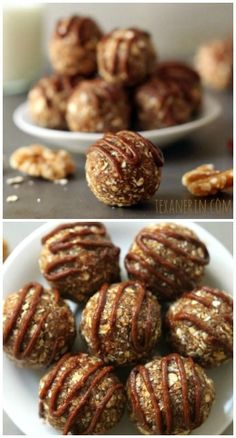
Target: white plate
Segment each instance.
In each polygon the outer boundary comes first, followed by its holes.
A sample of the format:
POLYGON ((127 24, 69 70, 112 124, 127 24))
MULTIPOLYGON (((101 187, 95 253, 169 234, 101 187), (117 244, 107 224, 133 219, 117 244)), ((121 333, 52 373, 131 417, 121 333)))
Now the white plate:
MULTIPOLYGON (((14 112, 13 119, 17 127, 28 134, 38 137, 40 141, 52 144, 56 146, 61 147, 75 153, 85 153, 89 145, 90 145, 103 136, 103 134, 93 133, 73 132, 50 129, 39 127, 31 120, 27 102, 23 102, 14 112)), ((186 136, 186 135, 199 129, 215 120, 221 114, 221 107, 217 100, 212 97, 206 95, 201 113, 197 118, 187 123, 180 125, 167 128, 144 131, 140 131, 140 134, 159 146, 163 147, 186 136)))
MULTIPOLYGON (((39 436, 57 435, 55 430, 41 421, 38 416, 38 400, 37 395, 39 379, 43 372, 17 368, 4 354, 3 373, 3 387, 4 409, 12 420, 26 435, 39 436)), ((38 265, 38 257, 40 249, 40 238, 60 222, 55 221, 46 224, 39 228, 22 241, 12 253, 4 264, 3 270, 4 286, 4 296, 19 289, 25 283, 32 280, 36 280, 45 283, 39 272, 38 265)), ((217 398, 209 417, 203 425, 193 432, 197 435, 217 435, 222 433, 232 420, 233 389, 232 378, 232 361, 216 369, 207 372, 215 381, 217 398)), ((233 287, 233 258, 220 242, 197 224, 185 221, 186 226, 192 228, 205 243, 209 249, 211 260, 206 272, 204 283, 211 286, 220 288, 232 293, 233 287)), ((104 221, 114 242, 121 247, 122 274, 125 279, 125 272, 123 268, 123 259, 135 234, 148 222, 140 221, 108 222, 104 221)), ((108 434, 113 435, 134 435, 138 433, 125 414, 120 424, 108 434)))

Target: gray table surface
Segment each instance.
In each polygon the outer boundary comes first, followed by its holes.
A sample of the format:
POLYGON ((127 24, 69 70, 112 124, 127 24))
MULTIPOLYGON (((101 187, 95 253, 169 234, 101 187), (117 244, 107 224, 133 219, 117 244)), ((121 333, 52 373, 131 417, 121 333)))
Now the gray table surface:
POLYGON ((152 200, 131 208, 112 208, 99 202, 88 189, 84 173, 85 155, 74 155, 77 166, 76 174, 65 187, 41 180, 34 180, 34 185, 29 185, 27 181, 17 189, 6 184, 6 179, 20 174, 9 167, 9 155, 18 147, 40 142, 40 140, 25 134, 15 127, 12 120, 13 111, 26 98, 24 95, 4 98, 4 199, 3 204, 4 218, 89 218, 108 218, 117 219, 170 217, 177 218, 181 217, 190 218, 232 218, 232 196, 227 194, 216 195, 213 199, 218 201, 212 206, 211 199, 207 199, 206 208, 201 210, 198 206, 189 208, 185 211, 171 210, 171 200, 190 200, 194 199, 181 184, 181 175, 200 164, 213 163, 217 168, 222 169, 232 168, 232 156, 226 147, 227 140, 232 137, 232 122, 233 118, 232 105, 232 93, 228 92, 216 95, 223 108, 222 114, 217 121, 195 133, 183 140, 173 144, 164 150, 165 160, 162 183, 160 189, 152 200), (156 206, 156 199, 168 201, 169 209, 166 214, 165 208, 158 212, 156 206), (6 197, 13 194, 17 194, 19 198, 17 202, 11 203, 6 203, 6 197), (42 202, 36 202, 39 197, 42 202))
MULTIPOLYGON (((43 224, 43 222, 16 222, 18 223, 10 222, 4 222, 3 225, 3 234, 6 240, 8 241, 11 252, 19 242, 25 237, 35 229, 39 226, 43 224)), ((220 241, 221 241, 228 250, 233 254, 233 225, 231 221, 226 223, 222 222, 201 222, 200 225, 216 237, 220 241)), ((23 435, 23 433, 21 432, 7 415, 4 411, 3 416, 3 435, 23 435)), ((223 435, 233 435, 233 423, 231 423, 228 428, 224 431, 223 435)))

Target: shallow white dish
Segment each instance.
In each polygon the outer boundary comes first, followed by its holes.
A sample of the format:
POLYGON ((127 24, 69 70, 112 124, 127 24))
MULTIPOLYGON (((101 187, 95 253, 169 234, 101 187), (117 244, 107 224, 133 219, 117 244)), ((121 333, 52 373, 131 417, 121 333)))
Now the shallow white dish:
MULTIPOLYGON (((13 119, 17 127, 28 134, 38 137, 42 141, 69 150, 75 153, 85 153, 89 145, 90 145, 103 136, 103 134, 95 133, 72 132, 43 128, 38 126, 31 120, 27 102, 23 102, 14 112, 13 119)), ((182 139, 187 135, 207 125, 215 120, 221 114, 221 107, 217 100, 210 96, 206 95, 201 113, 197 118, 187 123, 180 125, 167 128, 144 131, 140 131, 141 134, 148 139, 159 146, 163 147, 175 141, 182 139)))
MULTIPOLYGON (((21 430, 25 435, 40 436, 57 435, 55 430, 41 421, 38 416, 38 402, 37 393, 39 379, 43 372, 18 368, 4 356, 3 367, 3 391, 4 409, 12 420, 21 430)), ((40 227, 19 244, 6 261, 3 268, 4 290, 4 296, 19 289, 25 283, 32 280, 36 280, 46 284, 39 272, 38 265, 38 257, 41 245, 40 241, 42 236, 57 225, 60 221, 53 221, 40 227)), ((216 369, 211 370, 206 372, 215 380, 217 398, 209 417, 204 424, 193 432, 194 435, 220 435, 233 419, 233 394, 232 361, 216 369)), ((208 247, 211 259, 210 263, 206 270, 206 274, 203 282, 208 285, 225 290, 232 294, 233 288, 233 258, 220 242, 198 225, 185 220, 185 225, 193 229, 208 247)), ((104 221, 114 242, 121 247, 121 257, 122 275, 125 279, 125 272, 123 266, 123 260, 133 238, 139 230, 148 223, 144 221, 110 222, 104 221)), ((111 431, 109 435, 138 435, 137 429, 131 423, 126 414, 119 425, 111 431)), ((80 318, 79 312, 76 312, 76 318, 80 318)))

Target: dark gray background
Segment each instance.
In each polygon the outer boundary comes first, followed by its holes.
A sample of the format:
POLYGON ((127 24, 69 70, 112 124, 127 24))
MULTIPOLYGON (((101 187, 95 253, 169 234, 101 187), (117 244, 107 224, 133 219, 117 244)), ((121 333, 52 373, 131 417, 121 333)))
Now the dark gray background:
POLYGON ((206 211, 191 208, 186 212, 169 211, 163 214, 156 211, 156 200, 196 200, 181 184, 181 178, 184 173, 199 165, 206 163, 213 163, 217 169, 226 169, 232 167, 232 156, 226 146, 227 139, 232 138, 232 95, 230 91, 225 93, 218 93, 216 97, 220 102, 223 109, 222 114, 216 122, 185 139, 173 144, 164 150, 165 161, 161 186, 159 190, 152 200, 134 207, 122 208, 112 208, 99 202, 90 191, 87 186, 84 173, 85 155, 73 155, 77 165, 77 170, 75 175, 65 187, 38 179, 34 179, 34 185, 29 185, 27 180, 17 190, 6 184, 6 179, 20 173, 9 168, 9 155, 18 147, 35 143, 39 143, 39 140, 24 133, 14 126, 12 119, 12 114, 14 110, 21 102, 25 100, 26 96, 4 97, 4 197, 3 201, 4 217, 13 219, 22 218, 63 218, 108 218, 117 219, 170 217, 177 218, 181 217, 190 218, 232 218, 232 195, 225 194, 216 195, 212 198, 207 199, 207 206, 206 211), (18 195, 19 199, 16 203, 6 203, 6 197, 13 194, 18 195), (212 210, 210 203, 211 199, 219 200, 212 210), (227 204, 227 208, 223 208, 224 200, 227 204), (41 202, 37 204, 37 198, 40 198, 41 202), (228 200, 231 206, 228 210, 228 200))

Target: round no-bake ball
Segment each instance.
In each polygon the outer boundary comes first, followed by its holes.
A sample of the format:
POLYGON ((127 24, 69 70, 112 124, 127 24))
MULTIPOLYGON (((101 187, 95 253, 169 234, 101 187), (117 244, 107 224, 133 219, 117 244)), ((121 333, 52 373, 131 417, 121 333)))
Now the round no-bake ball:
POLYGON ((66 355, 40 380, 39 396, 40 400, 39 408, 40 416, 45 419, 48 423, 65 435, 76 435, 103 434, 117 424, 121 418, 124 410, 126 398, 124 388, 113 372, 113 366, 105 366, 101 359, 81 353, 76 355, 66 355))
POLYGON ((222 40, 218 39, 207 42, 198 48, 195 60, 196 68, 198 71, 204 84, 209 87, 218 90, 223 90, 227 88, 232 85, 233 77, 233 42, 231 38, 227 38, 226 40, 222 40))
POLYGON ((96 57, 97 44, 102 35, 101 31, 95 21, 88 17, 72 16, 72 17, 61 19, 57 23, 49 44, 49 54, 53 67, 58 73, 72 76, 78 74, 89 76, 94 73, 95 73, 97 68, 96 57))
POLYGON ((169 330, 168 337, 174 351, 178 351, 182 355, 191 357, 203 366, 208 367, 219 365, 232 357, 233 351, 233 305, 232 298, 224 292, 209 287, 203 286, 185 294, 178 300, 171 305, 167 313, 166 322, 169 330))
POLYGON ((119 260, 119 248, 112 243, 108 234, 104 226, 97 222, 76 222, 67 224, 60 225, 42 239, 43 245, 39 260, 40 270, 49 283, 58 289, 61 295, 76 302, 86 301, 93 293, 97 291, 104 282, 112 282, 119 281, 120 277, 119 260))
POLYGON ((117 29, 103 37, 98 45, 98 52, 97 56, 99 73, 107 82, 118 82, 128 86, 133 86, 145 80, 148 75, 152 73, 155 67, 156 59, 156 53, 149 34, 139 29, 117 29))
POLYGON ((89 187, 97 198, 106 204, 116 206, 129 206, 148 199, 152 197, 159 187, 161 179, 161 168, 164 162, 163 156, 159 148, 137 133, 129 131, 121 131, 115 134, 107 134, 88 149, 86 165, 86 177, 89 187))
POLYGON ((109 84, 101 79, 97 78, 92 80, 82 81, 75 90, 71 96, 68 102, 66 118, 68 123, 69 129, 73 131, 92 132, 102 132, 109 131, 114 132, 128 128, 129 124, 130 109, 126 95, 122 88, 116 84, 109 84))
POLYGON ((134 95, 134 100, 136 107, 136 113, 138 129, 144 130, 148 130, 164 128, 180 124, 185 123, 190 119, 192 111, 192 105, 190 101, 186 99, 185 94, 179 84, 172 80, 155 77, 152 78, 137 88, 134 95))
POLYGON ((137 281, 126 281, 112 285, 104 284, 100 291, 91 297, 82 313, 81 325, 80 327, 81 333, 87 344, 91 353, 100 357, 106 362, 118 365, 126 365, 137 361, 148 356, 155 345, 160 336, 161 326, 160 307, 156 298, 147 290, 143 284, 137 281))
POLYGON ((32 119, 36 124, 47 128, 62 129, 66 128, 67 126, 65 117, 66 113, 67 101, 79 79, 56 75, 54 75, 42 78, 39 82, 35 84, 28 94, 29 111, 32 119))
POLYGON ((179 296, 184 292, 196 286, 202 279, 204 272, 205 266, 209 261, 209 255, 205 245, 192 230, 174 223, 161 223, 148 226, 141 230, 135 238, 133 243, 125 259, 125 264, 128 274, 131 279, 142 280, 151 291, 156 294, 159 299, 167 301, 172 300, 179 296))
POLYGON ((74 317, 66 303, 60 299, 59 293, 55 290, 46 290, 38 283, 32 282, 27 284, 16 293, 11 294, 6 298, 3 309, 3 342, 4 350, 10 359, 20 366, 35 368, 47 366, 59 359, 62 355, 70 349, 73 343, 76 331, 74 317))
POLYGON ((155 76, 163 80, 167 80, 172 81, 178 84, 182 91, 184 96, 191 106, 192 112, 193 114, 198 112, 201 106, 202 100, 202 90, 200 77, 198 73, 194 69, 188 65, 182 62, 176 61, 167 61, 158 64, 156 69, 155 76))
POLYGON ((210 412, 215 396, 215 391, 213 382, 199 365, 195 364, 191 358, 184 358, 177 354, 171 354, 165 357, 158 357, 145 365, 139 365, 132 370, 128 380, 127 387, 128 396, 131 418, 136 424, 141 433, 145 434, 162 435, 169 435, 188 434, 194 429, 200 426, 207 418, 210 412))

